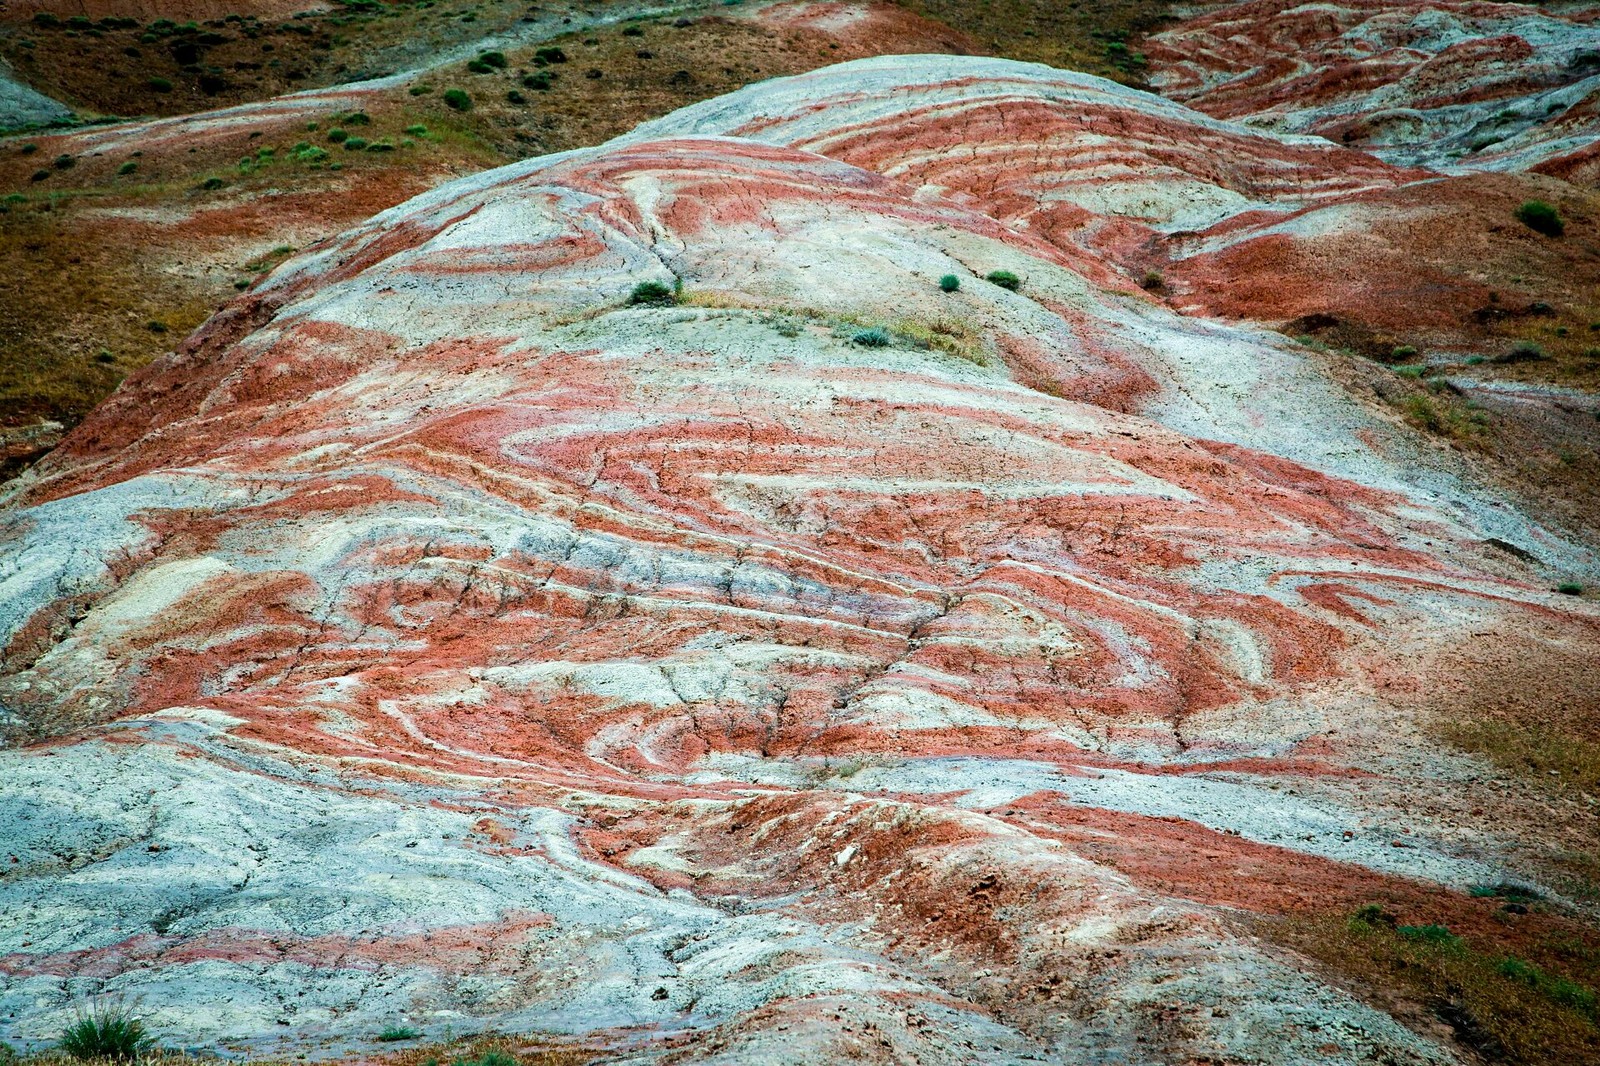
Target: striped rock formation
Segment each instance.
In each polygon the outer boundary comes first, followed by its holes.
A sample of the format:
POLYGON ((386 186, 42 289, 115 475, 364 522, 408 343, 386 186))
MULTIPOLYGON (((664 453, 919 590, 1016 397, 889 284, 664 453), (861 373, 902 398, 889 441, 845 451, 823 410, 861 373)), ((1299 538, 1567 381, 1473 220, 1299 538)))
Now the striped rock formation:
POLYGON ((1251 0, 1222 6, 1152 37, 1146 49, 1153 71, 1151 81, 1161 93, 1210 114, 1284 132, 1313 133, 1365 148, 1387 160, 1408 165, 1467 165, 1519 171, 1539 164, 1557 174, 1592 159, 1600 100, 1600 30, 1593 5, 1544 6, 1464 0, 1378 0, 1309 4, 1288 0, 1251 0))
POLYGON ((46 1041, 87 995, 124 996, 173 1042, 343 1048, 401 1022, 438 1036, 493 1028, 567 1035, 634 1062, 1455 1062, 1448 1035, 1409 1027, 1251 930, 1248 917, 1345 913, 1374 895, 1427 901, 1461 927, 1493 925, 1466 885, 1538 875, 1540 857, 1595 831, 1596 814, 1503 790, 1483 815, 1484 764, 1436 743, 1429 726, 1464 697, 1578 699, 1593 680, 1600 615, 1504 548, 1530 552, 1564 574, 1596 571, 1592 549, 1551 532, 1332 383, 1311 353, 1261 333, 1181 316, 1126 282, 1113 234, 1404 182, 1403 171, 1341 149, 1250 131, 1099 81, 996 60, 895 56, 765 84, 671 117, 611 145, 531 161, 450 183, 294 259, 112 398, 8 494, 0 580, 0 1037, 46 1041), (674 305, 630 301, 646 281, 680 293, 674 305), (1131 220, 1072 223, 1135 203, 1131 220), (1161 184, 1127 175, 1159 159, 1161 184))

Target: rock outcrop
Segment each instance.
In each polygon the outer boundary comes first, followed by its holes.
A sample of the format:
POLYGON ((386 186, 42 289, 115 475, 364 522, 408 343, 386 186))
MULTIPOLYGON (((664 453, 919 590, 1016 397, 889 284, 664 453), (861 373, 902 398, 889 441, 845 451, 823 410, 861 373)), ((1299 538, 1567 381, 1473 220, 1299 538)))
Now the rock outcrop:
MULTIPOLYGON (((1181 316, 1127 280, 1141 236, 1403 185, 1411 172, 1317 140, 1266 134, 1088 77, 995 60, 894 56, 761 85, 672 115, 610 145, 530 161, 450 183, 296 258, 120 391, 10 491, 0 576, 0 873, 0 1034, 42 1041, 86 994, 124 995, 173 1040, 346 1044, 401 1020, 438 1034, 499 1027, 604 1039, 641 1061, 759 1062, 1455 1061, 1444 1036, 1408 1027, 1242 925, 1239 915, 1338 914, 1384 892, 1431 901, 1471 925, 1466 885, 1539 875, 1524 829, 1548 808, 1510 796, 1473 817, 1483 767, 1428 732, 1456 690, 1591 684, 1600 623, 1593 601, 1552 593, 1553 574, 1594 573, 1592 550, 1534 523, 1470 472, 1336 386, 1314 354, 1269 334, 1181 316), (1463 667, 1455 656, 1488 640, 1511 661, 1463 667)), ((1579 807, 1561 832, 1592 832, 1596 815, 1579 807)))

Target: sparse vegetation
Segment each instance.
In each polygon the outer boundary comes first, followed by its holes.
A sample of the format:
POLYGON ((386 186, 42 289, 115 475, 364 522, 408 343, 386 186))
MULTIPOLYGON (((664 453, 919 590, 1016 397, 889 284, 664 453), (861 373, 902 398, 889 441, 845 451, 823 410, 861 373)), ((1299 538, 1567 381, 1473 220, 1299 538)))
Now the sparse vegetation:
POLYGON ((1384 905, 1369 904, 1343 920, 1337 917, 1291 919, 1268 930, 1275 938, 1346 973, 1370 989, 1388 989, 1401 996, 1425 1002, 1438 1019, 1451 1026, 1460 1040, 1488 1060, 1521 1066, 1600 1061, 1600 1016, 1595 1005, 1595 991, 1580 975, 1594 973, 1595 952, 1580 945, 1542 947, 1537 962, 1435 923, 1405 925, 1384 905), (1558 972, 1557 963, 1576 972, 1558 972))
POLYGON ((423 1036, 420 1030, 407 1026, 388 1026, 377 1035, 376 1039, 381 1042, 396 1042, 413 1040, 423 1036))
POLYGON ((142 1022, 123 1006, 102 1004, 86 1009, 63 1034, 60 1041, 60 1049, 73 1058, 81 1061, 106 1060, 123 1063, 134 1063, 154 1047, 155 1041, 142 1022))
POLYGON ((1530 200, 1523 203, 1517 208, 1515 213, 1517 220, 1536 232, 1553 237, 1559 237, 1564 233, 1565 223, 1556 207, 1546 202, 1539 200, 1530 200))

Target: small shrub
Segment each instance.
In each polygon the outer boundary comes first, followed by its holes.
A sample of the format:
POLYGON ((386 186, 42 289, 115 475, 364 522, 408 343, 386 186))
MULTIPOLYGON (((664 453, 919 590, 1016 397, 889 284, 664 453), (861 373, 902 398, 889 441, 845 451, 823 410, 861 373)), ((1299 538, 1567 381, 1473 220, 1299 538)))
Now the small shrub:
POLYGON ((856 332, 852 338, 853 343, 870 348, 881 348, 886 347, 892 342, 889 333, 880 327, 873 327, 856 332))
POLYGON ((101 349, 95 357, 96 361, 103 364, 109 364, 115 362, 115 354, 106 349, 101 349))
POLYGON ((350 136, 342 143, 345 149, 351 151, 359 151, 368 147, 369 142, 363 138, 356 136, 350 136))
POLYGON ((1538 200, 1531 200, 1523 203, 1516 209, 1515 218, 1531 229, 1546 236, 1559 237, 1564 233, 1564 223, 1557 209, 1549 203, 1538 200))
POLYGON ((525 105, 528 99, 519 91, 514 89, 506 93, 506 101, 514 105, 525 105))
POLYGON ((61 154, 53 161, 52 166, 57 170, 64 171, 75 167, 77 162, 76 158, 69 154, 61 154))
POLYGON ((960 287, 960 278, 952 274, 943 275, 939 280, 939 286, 942 291, 948 293, 956 292, 960 287))
POLYGON ((1528 902, 1537 901, 1543 898, 1541 894, 1535 890, 1507 882, 1500 882, 1493 884, 1476 884, 1469 887, 1469 894, 1474 898, 1503 898, 1519 902, 1528 902))
POLYGON ((507 64, 507 60, 504 54, 499 51, 484 51, 478 56, 478 60, 491 68, 502 69, 506 68, 507 64))
POLYGON ((1391 358, 1398 361, 1409 359, 1415 357, 1418 353, 1418 349, 1411 345, 1400 345, 1393 348, 1390 354, 1391 358))
POLYGON ((136 162, 130 160, 125 162, 118 167, 117 174, 123 176, 134 173, 139 166, 136 162))
POLYGON ((160 93, 166 93, 171 92, 173 88, 173 84, 169 79, 158 76, 152 76, 147 81, 147 86, 153 91, 160 93))
POLYGON ((102 1006, 82 1013, 74 1023, 65 1030, 60 1041, 60 1049, 74 1059, 85 1060, 107 1059, 122 1062, 135 1062, 154 1046, 154 1040, 140 1021, 125 1008, 118 1006, 102 1006))
POLYGON ((484 62, 480 59, 474 59, 469 61, 466 65, 468 71, 475 74, 489 74, 494 73, 495 68, 484 62))
POLYGON ((548 91, 552 86, 553 76, 547 71, 537 71, 523 77, 522 82, 523 87, 541 91, 548 91))
POLYGON ((152 333, 163 334, 167 332, 168 328, 166 324, 159 320, 149 320, 146 324, 146 329, 152 333))
POLYGON ((463 112, 470 111, 473 106, 473 101, 467 93, 459 89, 449 89, 443 95, 443 99, 447 106, 457 111, 463 112))
POLYGON ((1419 926, 1398 926, 1396 932, 1405 939, 1443 946, 1453 946, 1460 943, 1460 938, 1451 933, 1447 927, 1435 924, 1419 926))
POLYGON ((1145 272, 1141 281, 1141 287, 1147 291, 1158 292, 1165 289, 1165 283, 1164 276, 1158 271, 1152 269, 1145 272))
POLYGON ((998 286, 1014 292, 1019 290, 1022 281, 1015 273, 1004 270, 995 270, 986 275, 986 280, 998 286))
POLYGON ((223 188, 226 183, 219 177, 212 176, 206 179, 201 184, 200 188, 204 190, 211 191, 223 188))
POLYGON ((411 96, 416 97, 430 94, 433 90, 432 86, 423 85, 411 86, 408 91, 411 96))
MULTIPOLYGON (((19 150, 21 154, 26 155, 35 154, 38 150, 38 144, 30 142, 22 145, 19 150)), ((1595 325, 1600 326, 1600 324, 1595 325)))
POLYGON ((1422 364, 1414 364, 1394 367, 1394 372, 1399 376, 1404 378, 1416 380, 1421 378, 1426 370, 1426 366, 1422 364))
POLYGON ((370 153, 378 153, 391 152, 395 150, 395 145, 391 142, 384 140, 380 140, 369 143, 366 147, 366 151, 370 153))
POLYGON ((379 1042, 392 1042, 412 1040, 419 1037, 423 1034, 417 1029, 406 1026, 388 1026, 380 1032, 376 1038, 379 1042))
POLYGON ((328 141, 337 144, 343 143, 349 138, 350 134, 346 130, 336 127, 329 130, 326 136, 328 141))
POLYGON ((1557 586, 1557 591, 1562 594, 1567 595, 1581 595, 1583 591, 1583 587, 1581 583, 1573 582, 1563 582, 1557 586))
POLYGON ((416 137, 425 136, 428 132, 428 128, 422 124, 415 124, 405 128, 404 132, 409 135, 416 137))
POLYGON ((1543 360, 1547 358, 1545 352, 1539 344, 1531 341, 1522 341, 1514 345, 1510 351, 1496 358, 1495 363, 1510 364, 1543 360))
POLYGON ((366 126, 371 124, 371 120, 370 116, 363 112, 357 111, 344 116, 341 123, 346 126, 366 126))
POLYGON ((32 173, 31 177, 31 181, 38 182, 48 179, 51 175, 51 171, 44 169, 39 169, 32 173))
POLYGON ((643 36, 643 30, 637 26, 628 26, 622 30, 622 36, 639 37, 643 36))
POLYGON ((34 13, 32 17, 32 21, 34 25, 44 28, 55 28, 61 25, 60 19, 54 14, 49 12, 42 11, 34 13))
POLYGON ((547 63, 567 63, 567 56, 560 47, 541 47, 535 51, 535 60, 547 63))
POLYGON ((647 281, 638 284, 633 288, 628 301, 630 305, 661 306, 670 306, 678 303, 678 294, 673 289, 659 282, 647 281))

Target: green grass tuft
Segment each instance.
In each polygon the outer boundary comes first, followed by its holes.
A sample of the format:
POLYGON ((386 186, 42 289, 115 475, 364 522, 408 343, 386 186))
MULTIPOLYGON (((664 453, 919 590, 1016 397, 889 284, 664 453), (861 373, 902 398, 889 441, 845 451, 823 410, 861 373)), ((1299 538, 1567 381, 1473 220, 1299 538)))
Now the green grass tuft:
POLYGON ((135 1062, 154 1047, 155 1041, 138 1018, 123 1006, 102 1005, 85 1011, 63 1034, 59 1045, 61 1050, 73 1058, 84 1061, 105 1060, 128 1063, 135 1062))

